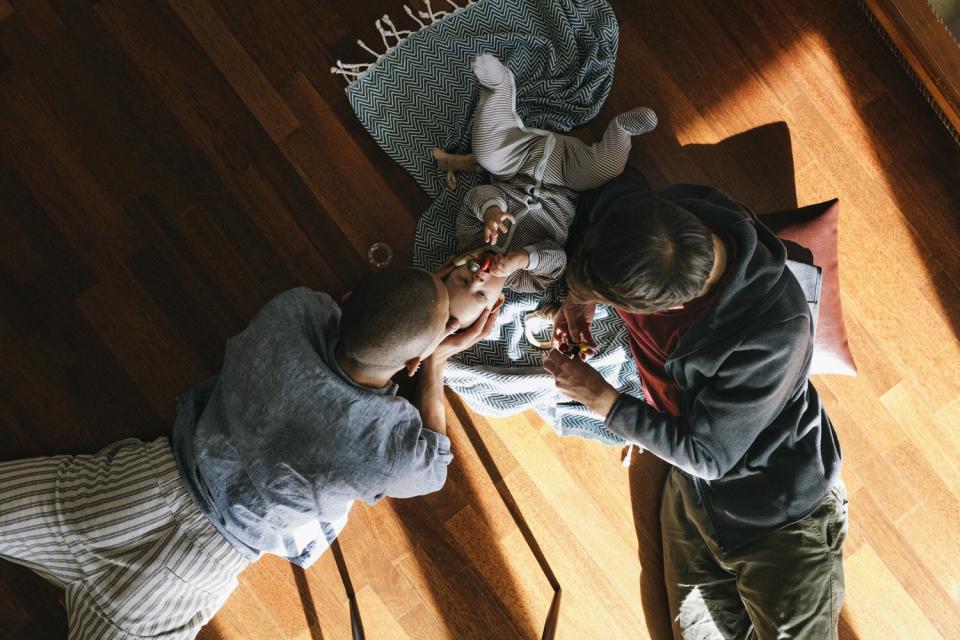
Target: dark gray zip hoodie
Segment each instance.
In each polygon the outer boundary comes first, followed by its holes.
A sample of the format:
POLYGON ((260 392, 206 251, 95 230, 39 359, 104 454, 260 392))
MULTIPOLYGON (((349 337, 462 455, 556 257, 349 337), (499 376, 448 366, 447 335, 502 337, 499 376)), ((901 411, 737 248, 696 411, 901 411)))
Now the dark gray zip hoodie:
POLYGON ((713 527, 712 536, 725 554, 762 535, 803 518, 819 503, 839 477, 840 445, 817 392, 808 379, 813 343, 812 323, 805 294, 785 265, 785 247, 749 210, 709 186, 675 185, 653 193, 641 175, 630 170, 588 200, 587 224, 623 207, 635 209, 651 199, 665 199, 691 212, 708 225, 725 229, 736 244, 736 260, 728 266, 727 285, 685 334, 666 361, 666 372, 679 388, 681 416, 675 417, 652 408, 642 400, 622 394, 606 419, 606 427, 674 465, 691 477, 694 496, 684 496, 703 506, 713 527))

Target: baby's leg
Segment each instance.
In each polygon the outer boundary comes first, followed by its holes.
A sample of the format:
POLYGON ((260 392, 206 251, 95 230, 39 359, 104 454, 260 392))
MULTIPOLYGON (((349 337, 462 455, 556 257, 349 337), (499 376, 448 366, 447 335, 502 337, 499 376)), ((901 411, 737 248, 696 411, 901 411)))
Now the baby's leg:
POLYGON ((571 136, 557 136, 557 150, 553 152, 558 155, 563 164, 559 167, 553 162, 549 163, 555 168, 544 177, 547 182, 556 181, 577 191, 581 191, 597 187, 621 174, 625 168, 631 146, 631 137, 649 132, 655 128, 657 123, 657 116, 650 108, 639 107, 618 115, 608 126, 601 141, 589 146, 571 136), (560 175, 553 175, 558 171, 560 175))
POLYGON ((473 154, 450 154, 443 150, 435 147, 431 152, 436 161, 439 168, 446 173, 446 181, 450 189, 455 189, 458 182, 455 173, 457 171, 479 171, 480 168, 475 159, 473 154))
POLYGON ((479 169, 473 154, 451 154, 439 148, 432 149, 432 154, 437 162, 439 168, 444 171, 474 171, 479 169))
POLYGON ((482 86, 474 117, 472 136, 472 147, 476 162, 492 174, 501 178, 508 178, 520 172, 533 149, 544 141, 544 136, 521 130, 515 112, 515 83, 513 73, 491 54, 482 54, 473 61, 473 70, 482 86))

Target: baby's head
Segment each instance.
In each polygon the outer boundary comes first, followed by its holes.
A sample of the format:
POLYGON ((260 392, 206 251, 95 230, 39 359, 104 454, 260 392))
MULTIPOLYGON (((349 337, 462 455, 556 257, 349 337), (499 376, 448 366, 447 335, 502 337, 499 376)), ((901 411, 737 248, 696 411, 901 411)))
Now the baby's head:
POLYGON ((455 268, 444 280, 449 296, 450 317, 459 321, 460 327, 464 328, 473 324, 485 310, 492 309, 499 299, 506 279, 483 271, 472 274, 467 263, 455 268))

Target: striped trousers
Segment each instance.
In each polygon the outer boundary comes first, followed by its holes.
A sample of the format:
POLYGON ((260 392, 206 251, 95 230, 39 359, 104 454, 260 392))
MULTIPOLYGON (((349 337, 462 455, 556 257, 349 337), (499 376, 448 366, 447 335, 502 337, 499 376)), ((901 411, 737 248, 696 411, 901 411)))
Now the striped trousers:
POLYGON ((175 640, 194 638, 202 626, 215 614, 238 584, 237 575, 249 564, 208 521, 184 490, 168 439, 160 438, 148 444, 135 439, 118 442, 93 455, 47 457, 0 463, 0 557, 27 567, 65 590, 70 640, 157 638, 175 640))

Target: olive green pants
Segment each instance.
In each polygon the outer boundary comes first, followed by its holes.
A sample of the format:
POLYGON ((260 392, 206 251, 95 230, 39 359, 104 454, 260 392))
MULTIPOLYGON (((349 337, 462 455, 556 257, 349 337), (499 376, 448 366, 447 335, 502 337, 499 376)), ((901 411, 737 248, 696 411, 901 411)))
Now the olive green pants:
POLYGON ((726 556, 706 534, 709 529, 705 512, 698 504, 692 482, 675 468, 667 477, 661 507, 661 516, 665 577, 675 638, 686 640, 745 639, 836 639, 839 614, 844 594, 842 547, 847 529, 847 503, 845 487, 839 482, 807 518, 767 535, 726 556))

